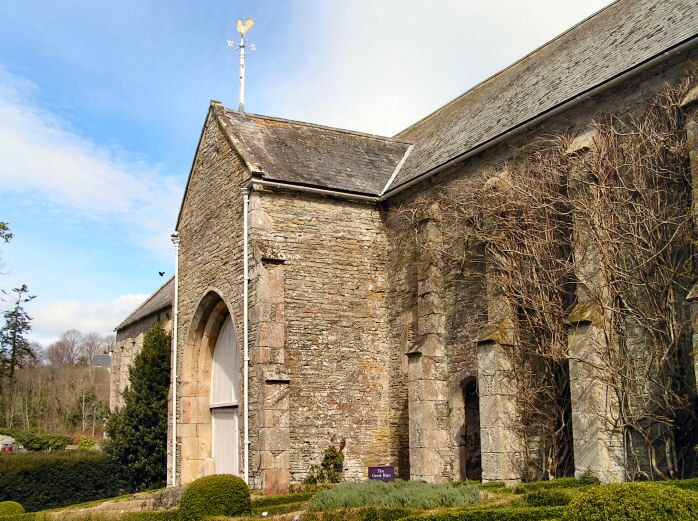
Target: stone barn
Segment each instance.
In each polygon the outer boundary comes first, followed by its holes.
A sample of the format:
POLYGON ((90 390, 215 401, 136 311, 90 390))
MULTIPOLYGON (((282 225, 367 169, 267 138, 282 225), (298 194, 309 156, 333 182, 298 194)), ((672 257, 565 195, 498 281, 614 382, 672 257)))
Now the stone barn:
MULTIPOLYGON (((437 482, 465 479, 517 481, 591 472, 605 482, 635 479, 640 472, 683 476, 694 472, 689 456, 673 465, 661 458, 646 467, 629 468, 634 449, 618 411, 629 404, 616 399, 590 346, 604 343, 608 312, 590 296, 598 279, 587 275, 598 257, 581 261, 579 221, 571 214, 569 244, 576 263, 574 284, 566 286, 565 355, 559 363, 567 407, 560 417, 567 442, 564 467, 543 464, 546 433, 519 428, 529 420, 517 407, 516 321, 506 310, 519 305, 498 293, 497 274, 485 254, 466 269, 455 268, 447 237, 447 212, 437 204, 423 205, 431 194, 457 195, 482 176, 495 187, 512 183, 530 148, 543 138, 565 134, 573 137, 565 156, 570 172, 597 154, 593 123, 612 113, 622 118, 639 117, 665 87, 686 84, 698 57, 698 4, 692 1, 621 0, 602 10, 391 138, 231 110, 212 100, 201 133, 173 237, 177 254, 177 275, 118 328, 112 385, 123 389, 123 373, 144 331, 156 321, 172 325, 173 346, 172 421, 169 444, 169 482, 186 483, 207 474, 229 472, 244 476, 252 487, 272 491, 303 481, 328 446, 346 441, 344 479, 366 479, 368 466, 389 465, 401 478, 437 482)), ((687 164, 698 175, 698 92, 689 88, 679 110, 687 164)), ((687 416, 695 417, 695 374, 690 340, 696 331, 687 330, 676 354, 686 386, 680 392, 687 416)), ((676 290, 679 312, 695 317, 690 294, 676 290)), ((658 427, 659 438, 677 433, 678 421, 658 427)), ((638 386, 650 389, 651 373, 638 377, 638 386)))
POLYGON ((116 335, 114 348, 111 354, 110 409, 115 410, 123 406, 123 393, 128 384, 128 371, 134 359, 142 348, 145 335, 155 324, 160 323, 167 332, 171 334, 172 324, 172 307, 174 291, 174 278, 171 278, 115 328, 116 335))

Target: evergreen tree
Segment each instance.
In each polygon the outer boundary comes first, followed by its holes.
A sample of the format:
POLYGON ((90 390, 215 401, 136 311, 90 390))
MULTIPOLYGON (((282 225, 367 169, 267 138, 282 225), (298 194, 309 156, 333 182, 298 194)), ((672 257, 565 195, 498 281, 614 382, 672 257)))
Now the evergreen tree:
POLYGON ((11 404, 14 393, 15 377, 15 372, 17 368, 35 360, 36 356, 26 335, 31 329, 31 318, 23 308, 23 304, 27 303, 34 299, 35 295, 28 295, 28 289, 26 285, 21 286, 9 292, 2 290, 3 294, 10 296, 13 303, 12 307, 3 313, 4 324, 0 331, 0 394, 3 398, 3 407, 6 425, 12 426, 13 412, 11 404), (9 381, 9 391, 5 394, 5 380, 9 381))
POLYGON ((122 468, 127 487, 132 490, 140 490, 164 486, 166 479, 167 454, 168 394, 170 378, 170 338, 158 323, 145 336, 142 351, 137 355, 129 372, 130 385, 124 392, 124 405, 122 409, 112 414, 107 423, 107 432, 109 439, 105 444, 105 450, 122 468))
MULTIPOLYGON (((0 221, 0 243, 4 242, 7 243, 14 237, 10 230, 6 222, 0 221)), ((0 256, 0 271, 4 266, 2 257, 0 256)))
POLYGON ((10 230, 6 222, 0 222, 0 241, 9 242, 10 239, 12 239, 13 235, 10 231, 10 230))

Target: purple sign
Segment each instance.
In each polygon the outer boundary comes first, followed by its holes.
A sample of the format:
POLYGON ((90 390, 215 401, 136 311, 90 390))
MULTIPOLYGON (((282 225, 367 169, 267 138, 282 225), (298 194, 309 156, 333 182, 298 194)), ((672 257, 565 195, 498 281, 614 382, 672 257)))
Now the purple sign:
POLYGON ((369 479, 374 480, 380 480, 386 482, 390 482, 394 480, 394 466, 380 466, 376 467, 368 467, 368 475, 369 479))

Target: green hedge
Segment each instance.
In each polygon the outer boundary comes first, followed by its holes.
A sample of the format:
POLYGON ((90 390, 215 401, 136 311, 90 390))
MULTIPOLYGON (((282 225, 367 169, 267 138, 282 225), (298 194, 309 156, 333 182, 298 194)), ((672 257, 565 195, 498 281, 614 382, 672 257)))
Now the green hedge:
POLYGON ((41 433, 20 431, 11 429, 0 429, 0 434, 13 437, 25 450, 36 452, 52 450, 63 450, 66 446, 70 444, 70 438, 66 436, 41 433))
POLYGON ((265 512, 266 512, 268 516, 272 516, 297 511, 304 510, 308 502, 302 501, 301 502, 287 503, 257 508, 253 508, 253 514, 258 515, 258 516, 265 512))
POLYGON ((305 512, 301 517, 301 521, 395 521, 407 519, 410 515, 414 514, 414 510, 394 507, 390 508, 370 507, 365 508, 351 509, 341 509, 323 512, 309 511, 305 512))
POLYGON ((0 454, 0 501, 7 500, 20 502, 29 512, 70 505, 119 495, 121 484, 118 478, 118 470, 106 455, 93 452, 70 452, 0 454))
POLYGON ((376 480, 368 480, 354 483, 342 483, 331 489, 322 490, 316 493, 309 502, 309 510, 329 510, 358 508, 371 506, 376 507, 396 507, 408 509, 419 509, 423 510, 471 505, 479 500, 479 490, 475 484, 465 483, 456 483, 436 485, 418 481, 396 481, 389 483, 376 480))
POLYGON ((251 504, 253 509, 257 509, 267 507, 293 503, 304 502, 312 498, 316 491, 312 491, 310 492, 305 492, 277 495, 266 496, 252 500, 251 504))
POLYGON ((185 489, 179 502, 179 516, 184 521, 196 521, 212 515, 233 516, 250 513, 251 509, 250 490, 246 483, 240 477, 228 474, 220 474, 200 478, 189 484, 185 489))
POLYGON ((498 481, 492 481, 494 482, 477 483, 478 488, 481 490, 497 490, 504 489, 506 486, 504 482, 498 481))
POLYGON ((596 487, 581 494, 572 501, 562 519, 567 521, 686 521, 698 519, 698 494, 689 491, 654 483, 626 483, 596 487))
POLYGON ((554 506, 563 506, 569 504, 571 500, 571 496, 570 493, 563 489, 544 489, 530 492, 524 495, 524 500, 527 506, 531 507, 554 506))
POLYGON ((599 484, 598 479, 591 477, 583 477, 579 479, 573 478, 561 478, 556 480, 546 481, 539 481, 521 484, 514 488, 514 492, 518 494, 522 494, 545 489, 574 488, 586 487, 599 484))
POLYGON ((565 512, 566 507, 562 506, 554 507, 518 508, 504 508, 474 509, 429 514, 415 515, 406 518, 402 521, 496 521, 537 521, 557 519, 565 512))
MULTIPOLYGON (((113 512, 94 512, 82 514, 79 517, 73 518, 77 521, 179 521, 177 509, 172 510, 158 511, 128 512, 115 516, 113 512)), ((0 521, 54 521, 56 517, 51 517, 45 512, 30 513, 12 516, 0 516, 0 521)))
POLYGON ((657 484, 664 485, 674 486, 678 488, 698 492, 698 478, 692 478, 690 479, 680 480, 660 481, 656 482, 657 484))

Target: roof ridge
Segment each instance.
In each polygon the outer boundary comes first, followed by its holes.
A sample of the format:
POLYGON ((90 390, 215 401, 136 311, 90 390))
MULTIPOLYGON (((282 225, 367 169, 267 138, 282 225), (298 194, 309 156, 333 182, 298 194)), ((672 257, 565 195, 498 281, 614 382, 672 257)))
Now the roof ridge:
POLYGON ((175 277, 172 276, 156 290, 140 305, 130 313, 127 316, 115 329, 117 330, 126 325, 130 317, 134 315, 153 299, 157 294, 165 288, 169 283, 173 281, 175 277))
POLYGON ((622 0, 613 0, 612 2, 583 19, 556 36, 529 52, 506 67, 500 70, 479 82, 461 94, 450 100, 395 134, 393 137, 397 137, 405 133, 433 116, 447 107, 453 104, 485 84, 519 64, 531 56, 574 30, 620 2, 622 0))
POLYGON ((246 112, 242 113, 233 109, 225 108, 225 111, 241 116, 261 119, 265 119, 315 128, 353 135, 383 141, 408 145, 412 145, 413 143, 393 137, 363 132, 314 123, 278 117, 246 112))

